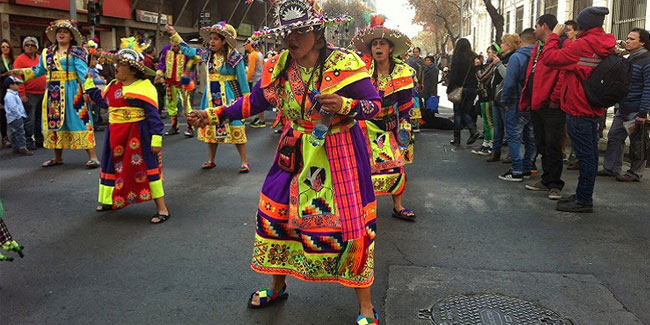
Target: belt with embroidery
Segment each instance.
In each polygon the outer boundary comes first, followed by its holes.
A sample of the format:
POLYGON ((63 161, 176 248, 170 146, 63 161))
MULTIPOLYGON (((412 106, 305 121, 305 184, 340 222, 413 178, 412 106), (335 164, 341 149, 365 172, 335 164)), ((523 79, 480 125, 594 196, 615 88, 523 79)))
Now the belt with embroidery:
POLYGON ((236 80, 236 77, 233 75, 212 74, 211 74, 209 76, 209 80, 212 81, 232 81, 236 80))
MULTIPOLYGON (((356 119, 346 117, 338 121, 335 121, 329 128, 328 133, 332 134, 341 132, 350 128, 356 124, 356 119)), ((317 123, 316 121, 298 120, 292 120, 291 123, 292 123, 291 127, 295 130, 301 133, 306 134, 311 134, 314 128, 317 123)))
POLYGON ((109 107, 108 114, 109 112, 109 123, 118 123, 116 124, 125 123, 131 123, 141 121, 145 119, 146 117, 144 109, 137 107, 109 107))
POLYGON ((46 76, 46 80, 49 81, 61 81, 76 80, 78 75, 74 72, 58 71, 52 71, 51 73, 47 73, 46 76))

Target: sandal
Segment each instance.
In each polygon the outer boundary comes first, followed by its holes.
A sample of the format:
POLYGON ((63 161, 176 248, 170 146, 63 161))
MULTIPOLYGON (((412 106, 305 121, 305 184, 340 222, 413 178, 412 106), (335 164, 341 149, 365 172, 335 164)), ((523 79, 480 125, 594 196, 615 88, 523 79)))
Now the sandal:
POLYGON ((379 323, 379 316, 374 307, 373 306, 373 311, 374 317, 372 318, 366 317, 360 314, 359 315, 356 321, 356 325, 378 325, 379 323))
POLYGON ((113 206, 108 204, 101 204, 103 205, 99 205, 96 209, 97 212, 102 212, 109 211, 113 210, 113 206))
POLYGON ((53 159, 49 159, 51 160, 48 160, 42 164, 42 167, 46 168, 49 167, 60 165, 64 164, 63 163, 62 161, 57 161, 53 159))
POLYGON ((240 173, 246 173, 250 172, 250 166, 248 164, 245 164, 241 165, 241 166, 238 171, 240 173))
POLYGON ((392 217, 410 221, 415 221, 416 216, 414 212, 411 210, 405 208, 398 212, 396 209, 393 209, 392 217))
POLYGON ((94 169, 100 167, 100 162, 98 160, 92 159, 86 163, 86 168, 90 169, 94 169))
POLYGON ((288 293, 286 293, 286 282, 278 293, 270 289, 264 289, 253 292, 248 302, 248 308, 253 308, 253 309, 266 307, 280 300, 286 300, 288 297, 288 293), (256 294, 259 296, 259 305, 252 304, 253 299, 256 294))
POLYGON ((210 169, 216 167, 216 163, 212 161, 208 160, 201 165, 202 169, 210 169))
POLYGON ((170 216, 169 214, 165 215, 163 214, 157 213, 151 218, 150 222, 154 224, 159 224, 165 222, 168 218, 169 220, 170 216), (158 218, 160 220, 156 222, 153 220, 154 218, 158 218))

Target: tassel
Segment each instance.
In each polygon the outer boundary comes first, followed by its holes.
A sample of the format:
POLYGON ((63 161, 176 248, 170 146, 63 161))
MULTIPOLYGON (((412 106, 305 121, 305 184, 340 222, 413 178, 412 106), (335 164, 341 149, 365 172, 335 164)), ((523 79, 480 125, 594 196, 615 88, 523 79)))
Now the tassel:
POLYGON ((357 276, 362 273, 366 265, 368 254, 367 252, 369 244, 364 235, 363 237, 346 241, 345 247, 339 255, 339 258, 337 268, 339 275, 343 275, 348 269, 352 276, 357 276))

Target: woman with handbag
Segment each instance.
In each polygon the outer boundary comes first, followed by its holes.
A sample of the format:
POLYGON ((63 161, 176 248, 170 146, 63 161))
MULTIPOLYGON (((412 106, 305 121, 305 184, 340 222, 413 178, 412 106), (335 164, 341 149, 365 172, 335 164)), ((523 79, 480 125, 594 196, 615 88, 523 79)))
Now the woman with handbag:
POLYGON ((96 154, 92 113, 87 105, 82 86, 85 81, 88 70, 88 52, 80 45, 84 42, 82 36, 78 29, 76 21, 64 20, 58 20, 51 23, 45 31, 48 38, 53 45, 43 50, 39 63, 36 67, 12 70, 12 73, 24 75, 25 82, 41 75, 46 75, 47 85, 43 107, 43 123, 44 147, 55 150, 54 158, 43 163, 41 167, 49 167, 63 164, 62 154, 63 149, 84 150, 88 151, 89 159, 86 164, 86 168, 96 168, 101 166, 96 154))
POLYGON ((477 140, 480 135, 477 130, 471 115, 478 90, 478 81, 476 75, 477 66, 475 66, 474 61, 476 54, 472 51, 470 43, 467 39, 462 38, 457 41, 453 56, 449 74, 449 80, 447 90, 448 99, 453 103, 454 115, 454 139, 449 142, 453 145, 459 146, 461 139, 461 131, 463 127, 467 127, 470 133, 470 136, 465 144, 470 145, 477 140))
POLYGON ((400 32, 383 26, 384 16, 372 16, 370 26, 359 31, 352 41, 356 50, 364 54, 364 60, 372 77, 372 81, 382 98, 382 105, 380 114, 372 120, 359 122, 366 136, 366 140, 370 153, 370 161, 375 195, 392 195, 394 207, 392 217, 410 221, 414 221, 416 217, 413 211, 404 207, 402 199, 405 190, 406 178, 404 166, 408 161, 412 161, 412 143, 409 119, 415 104, 414 91, 415 83, 413 77, 415 70, 399 59, 409 48, 411 43, 407 36, 400 32))
POLYGON ((252 292, 247 304, 251 308, 266 307, 288 297, 286 275, 306 281, 338 283, 355 289, 359 306, 356 324, 378 324, 378 316, 371 303, 370 289, 374 280, 374 249, 376 206, 370 170, 369 156, 363 133, 356 120, 373 118, 380 111, 380 98, 372 84, 364 63, 354 52, 328 47, 325 37, 325 26, 349 23, 350 17, 329 18, 322 15, 320 8, 314 0, 286 0, 277 2, 276 28, 264 28, 252 36, 257 39, 282 38, 287 50, 268 60, 264 68, 262 78, 250 92, 228 107, 220 106, 192 112, 187 120, 195 126, 217 125, 228 120, 239 120, 253 116, 273 106, 277 107, 287 119, 272 166, 262 187, 256 219, 257 224, 251 268, 255 271, 273 276, 269 287, 252 292))

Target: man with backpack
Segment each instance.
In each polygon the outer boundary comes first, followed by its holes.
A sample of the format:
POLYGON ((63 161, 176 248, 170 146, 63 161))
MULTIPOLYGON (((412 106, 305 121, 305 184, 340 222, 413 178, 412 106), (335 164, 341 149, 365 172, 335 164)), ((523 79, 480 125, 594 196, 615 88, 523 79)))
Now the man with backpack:
POLYGON ((534 130, 537 151, 541 156, 543 174, 540 181, 526 185, 526 189, 536 191, 547 191, 549 199, 556 200, 560 199, 564 182, 561 178, 563 167, 563 152, 562 147, 566 118, 566 114, 560 109, 558 84, 560 71, 551 68, 546 65, 543 53, 543 47, 557 24, 557 18, 550 14, 544 14, 537 19, 535 30, 536 43, 531 55, 526 74, 526 81, 520 102, 520 107, 525 108, 529 107, 532 112, 531 116, 534 130))
MULTIPOLYGON (((598 176, 616 176, 617 181, 630 182, 637 182, 641 180, 646 163, 645 157, 635 157, 631 162, 631 167, 625 174, 620 175, 625 144, 625 140, 628 136, 624 123, 630 121, 637 121, 637 129, 647 121, 648 110, 650 106, 650 33, 646 30, 638 28, 633 28, 627 37, 626 48, 630 54, 628 59, 631 64, 633 70, 630 85, 630 91, 625 99, 620 102, 619 107, 615 114, 613 122, 609 130, 607 148, 603 165, 603 169, 598 172, 598 176)), ((642 132, 634 132, 630 137, 630 145, 633 149, 641 139, 642 132)))
MULTIPOLYGON (((605 7, 587 7, 578 16, 577 21, 580 32, 577 40, 559 49, 560 37, 564 32, 564 25, 558 24, 549 37, 543 51, 545 64, 554 69, 565 71, 560 105, 562 110, 567 113, 567 129, 580 163, 580 174, 576 194, 559 200, 556 209, 565 212, 593 212, 593 192, 598 166, 598 135, 599 123, 605 106, 593 106, 594 99, 589 100, 582 83, 587 84, 591 75, 601 62, 613 53, 616 42, 614 35, 605 33, 603 26, 604 18, 610 11, 605 7)), ((617 74, 613 73, 612 78, 617 74)), ((620 92, 620 89, 613 89, 620 92)))

